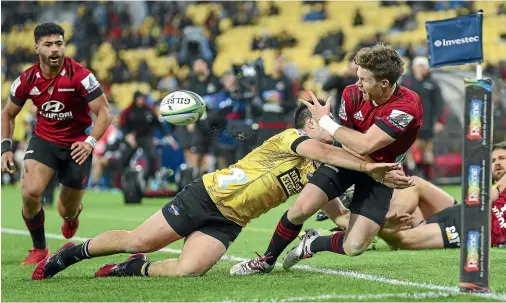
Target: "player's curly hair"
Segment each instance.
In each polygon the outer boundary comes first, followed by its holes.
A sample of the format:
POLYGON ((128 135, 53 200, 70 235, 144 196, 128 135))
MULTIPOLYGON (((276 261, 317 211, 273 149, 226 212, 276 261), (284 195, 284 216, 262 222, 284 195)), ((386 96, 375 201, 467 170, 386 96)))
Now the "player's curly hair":
POLYGON ((378 43, 371 47, 366 47, 359 50, 354 60, 357 65, 372 72, 376 80, 379 81, 387 79, 391 85, 395 84, 404 72, 404 62, 399 54, 393 46, 381 43, 378 43))
POLYGON ((63 28, 59 25, 53 22, 46 22, 48 23, 44 23, 37 25, 37 26, 34 30, 34 35, 35 43, 38 43, 41 38, 44 37, 54 35, 62 35, 63 38, 65 33, 65 32, 63 28))
POLYGON ((493 145, 492 151, 499 150, 497 149, 502 149, 506 150, 506 141, 504 141, 493 145))
MULTIPOLYGON (((305 123, 307 119, 312 117, 311 113, 305 104, 301 102, 297 109, 296 110, 294 116, 294 128, 299 129, 303 129, 305 125, 305 123)), ((326 102, 324 100, 319 98, 318 100, 321 105, 325 105, 326 102)), ((305 100, 311 104, 313 104, 313 100, 305 100)))

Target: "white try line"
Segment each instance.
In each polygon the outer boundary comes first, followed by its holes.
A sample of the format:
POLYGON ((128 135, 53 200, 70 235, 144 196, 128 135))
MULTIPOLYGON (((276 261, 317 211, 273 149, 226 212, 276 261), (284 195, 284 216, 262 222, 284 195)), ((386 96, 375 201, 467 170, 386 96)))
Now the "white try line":
MULTIPOLYGON (((305 265, 298 265, 293 267, 294 269, 331 275, 336 275, 360 279, 363 280, 395 285, 415 287, 438 291, 450 293, 459 293, 459 288, 457 287, 446 286, 428 283, 404 281, 375 275, 356 272, 313 267, 305 265)), ((498 300, 506 301, 506 294, 492 293, 480 294, 482 293, 469 293, 473 295, 498 300)), ((23 230, 6 228, 1 228, 2 233, 29 236, 30 234, 27 230, 23 230)), ((240 262, 245 261, 250 259, 227 255, 223 255, 222 260, 240 262)), ((46 233, 46 238, 61 240, 67 240, 62 235, 56 234, 46 233)), ((158 251, 165 252, 176 254, 181 254, 182 251, 178 249, 164 248, 158 251)), ((72 237, 72 241, 79 241, 83 242, 90 238, 80 237, 72 237)), ((280 267, 282 265, 277 262, 276 267, 280 267)))

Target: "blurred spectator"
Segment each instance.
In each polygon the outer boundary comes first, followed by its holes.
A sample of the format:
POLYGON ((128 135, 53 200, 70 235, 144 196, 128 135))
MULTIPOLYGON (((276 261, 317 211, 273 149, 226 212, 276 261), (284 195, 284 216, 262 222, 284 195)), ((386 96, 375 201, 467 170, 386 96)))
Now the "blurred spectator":
POLYGON ((111 70, 110 72, 111 76, 111 82, 114 83, 122 83, 126 82, 131 81, 132 77, 132 76, 126 64, 123 59, 119 58, 117 55, 117 59, 115 64, 111 70))
POLYGON ((192 66, 195 60, 201 58, 210 63, 214 60, 213 53, 211 49, 209 40, 206 38, 202 28, 195 26, 189 26, 184 29, 183 34, 183 38, 181 47, 178 58, 179 65, 185 65, 192 66))
POLYGON ((211 35, 211 36, 215 37, 219 35, 220 34, 219 21, 219 20, 216 14, 213 10, 211 10, 208 15, 204 23, 206 27, 209 31, 211 35))
POLYGON ((262 97, 263 101, 261 114, 257 119, 259 127, 257 131, 257 144, 259 145, 272 136, 280 132, 288 127, 292 112, 296 106, 296 101, 294 93, 293 83, 286 75, 284 71, 285 67, 285 58, 280 54, 276 59, 273 73, 264 78, 262 97))
POLYGON ((501 3, 497 8, 497 15, 501 15, 506 14, 506 5, 505 3, 501 3))
POLYGON ((340 62, 344 57, 346 53, 342 47, 344 43, 344 33, 340 27, 337 30, 329 32, 326 36, 321 37, 319 41, 314 50, 313 54, 322 56, 328 58, 332 58, 333 61, 340 62))
POLYGON ((364 25, 364 19, 359 8, 357 8, 355 12, 355 14, 353 22, 353 26, 360 26, 364 25))
POLYGON ((262 35, 258 35, 253 38, 252 45, 252 50, 275 49, 289 48, 296 46, 297 42, 296 38, 285 30, 283 30, 277 35, 271 35, 265 31, 262 35))
MULTIPOLYGON (((184 140, 180 136, 180 140, 186 141, 181 146, 190 149, 185 152, 188 166, 197 170, 199 174, 204 174, 207 170, 207 166, 206 155, 210 153, 210 149, 213 140, 214 130, 210 128, 208 121, 204 118, 194 124, 187 127, 188 134, 184 140)), ((205 61, 201 59, 197 59, 193 65, 193 72, 189 77, 189 81, 187 89, 198 94, 204 98, 207 96, 212 95, 218 92, 222 89, 222 85, 219 79, 214 74, 205 61)))
POLYGON ((91 181, 91 186, 94 188, 98 188, 101 179, 104 173, 104 170, 114 165, 114 171, 118 171, 122 168, 120 164, 121 160, 121 156, 120 143, 123 139, 123 135, 120 128, 120 117, 115 114, 111 124, 96 145, 93 151, 93 159, 91 181))
POLYGON ((162 95, 166 95, 172 92, 177 90, 179 86, 179 80, 175 74, 173 69, 170 69, 168 74, 163 77, 158 83, 157 90, 159 90, 160 91, 162 95))
POLYGON ((403 14, 397 17, 394 21, 391 27, 390 32, 393 33, 397 32, 414 30, 417 26, 416 16, 415 13, 406 13, 408 14, 403 14))
POLYGON ((333 107, 334 111, 334 115, 337 117, 340 106, 342 93, 346 86, 354 84, 358 80, 357 75, 357 66, 354 61, 354 56, 352 56, 349 62, 347 67, 341 74, 337 75, 333 75, 329 77, 323 85, 322 90, 329 92, 335 90, 335 95, 333 107))
POLYGON ((327 13, 326 2, 319 3, 315 2, 311 2, 310 11, 303 16, 303 21, 309 22, 325 20, 327 19, 327 13))
POLYGON ((268 16, 275 16, 280 14, 280 11, 279 6, 276 5, 275 2, 271 1, 269 1, 268 14, 268 16))
MULTIPOLYGON (((417 139, 414 144, 422 153, 422 162, 418 165, 417 170, 424 174, 426 179, 433 180, 433 167, 434 163, 433 142, 434 135, 439 135, 444 129, 444 125, 441 121, 440 117, 442 116, 445 102, 442 96, 440 88, 436 81, 432 79, 430 73, 429 62, 426 57, 415 57, 412 63, 412 73, 403 79, 403 85, 419 94, 422 103, 424 115, 423 116, 423 124, 417 139)), ((413 168, 412 162, 409 167, 413 168)))
POLYGON ((151 84, 152 87, 156 87, 155 82, 154 84, 155 77, 151 71, 146 60, 142 59, 140 62, 137 72, 137 81, 143 83, 147 83, 151 84))
POLYGON ((314 79, 316 83, 321 85, 323 86, 324 84, 330 76, 329 65, 330 65, 332 61, 330 58, 331 57, 325 57, 324 60, 324 66, 317 70, 314 75, 314 79))
POLYGON ((158 116, 152 108, 146 104, 146 96, 138 91, 134 94, 132 104, 123 111, 121 115, 121 130, 125 137, 125 140, 129 145, 131 149, 131 153, 125 157, 129 160, 140 147, 142 149, 147 161, 144 171, 144 177, 146 180, 151 177, 153 177, 157 167, 155 167, 156 153, 154 142, 154 133, 155 129, 166 130, 162 126, 158 118, 158 116))

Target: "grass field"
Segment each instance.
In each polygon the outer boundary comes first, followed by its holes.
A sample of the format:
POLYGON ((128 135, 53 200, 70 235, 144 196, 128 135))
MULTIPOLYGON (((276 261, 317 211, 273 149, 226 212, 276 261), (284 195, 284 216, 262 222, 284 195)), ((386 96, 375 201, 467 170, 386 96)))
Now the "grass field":
MULTIPOLYGON (((231 277, 228 273, 229 269, 238 259, 255 257, 254 251, 263 252, 280 217, 290 203, 281 206, 251 223, 230 248, 225 258, 204 277, 172 278, 121 278, 93 279, 94 272, 105 263, 112 263, 126 259, 127 255, 115 256, 84 261, 48 281, 30 281, 32 267, 19 267, 20 262, 26 257, 31 241, 20 215, 21 211, 20 192, 18 188, 2 187, 2 250, 1 254, 2 276, 2 301, 92 301, 96 302, 115 301, 215 301, 435 301, 506 301, 506 250, 491 249, 491 286, 495 293, 488 296, 464 295, 458 294, 459 268, 459 250, 421 251, 389 251, 385 243, 379 242, 376 250, 367 252, 361 256, 352 258, 322 252, 299 267, 286 272, 279 267, 268 275, 241 277, 231 277)), ((163 199, 145 200, 142 205, 126 206, 122 203, 122 195, 115 193, 87 192, 84 200, 85 208, 81 216, 81 226, 74 240, 78 242, 110 229, 132 229, 161 207, 167 201, 163 199)), ((46 230, 49 248, 54 251, 64 243, 60 228, 62 220, 54 208, 46 210, 46 230)), ((150 255, 153 260, 176 257, 182 243, 176 243, 164 250, 150 255)), ((332 225, 328 222, 317 223, 312 219, 304 226, 328 229, 332 225)), ((446 189, 458 199, 460 195, 460 188, 451 187, 446 189)))

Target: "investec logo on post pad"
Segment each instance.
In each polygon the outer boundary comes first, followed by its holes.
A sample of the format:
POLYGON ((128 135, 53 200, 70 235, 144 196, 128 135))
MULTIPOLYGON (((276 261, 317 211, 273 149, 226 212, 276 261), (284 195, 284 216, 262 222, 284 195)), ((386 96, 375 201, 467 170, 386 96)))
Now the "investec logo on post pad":
POLYGON ((457 45, 472 43, 476 43, 479 42, 479 36, 473 36, 471 37, 467 37, 450 40, 443 39, 434 41, 434 45, 437 47, 443 47, 457 45))

